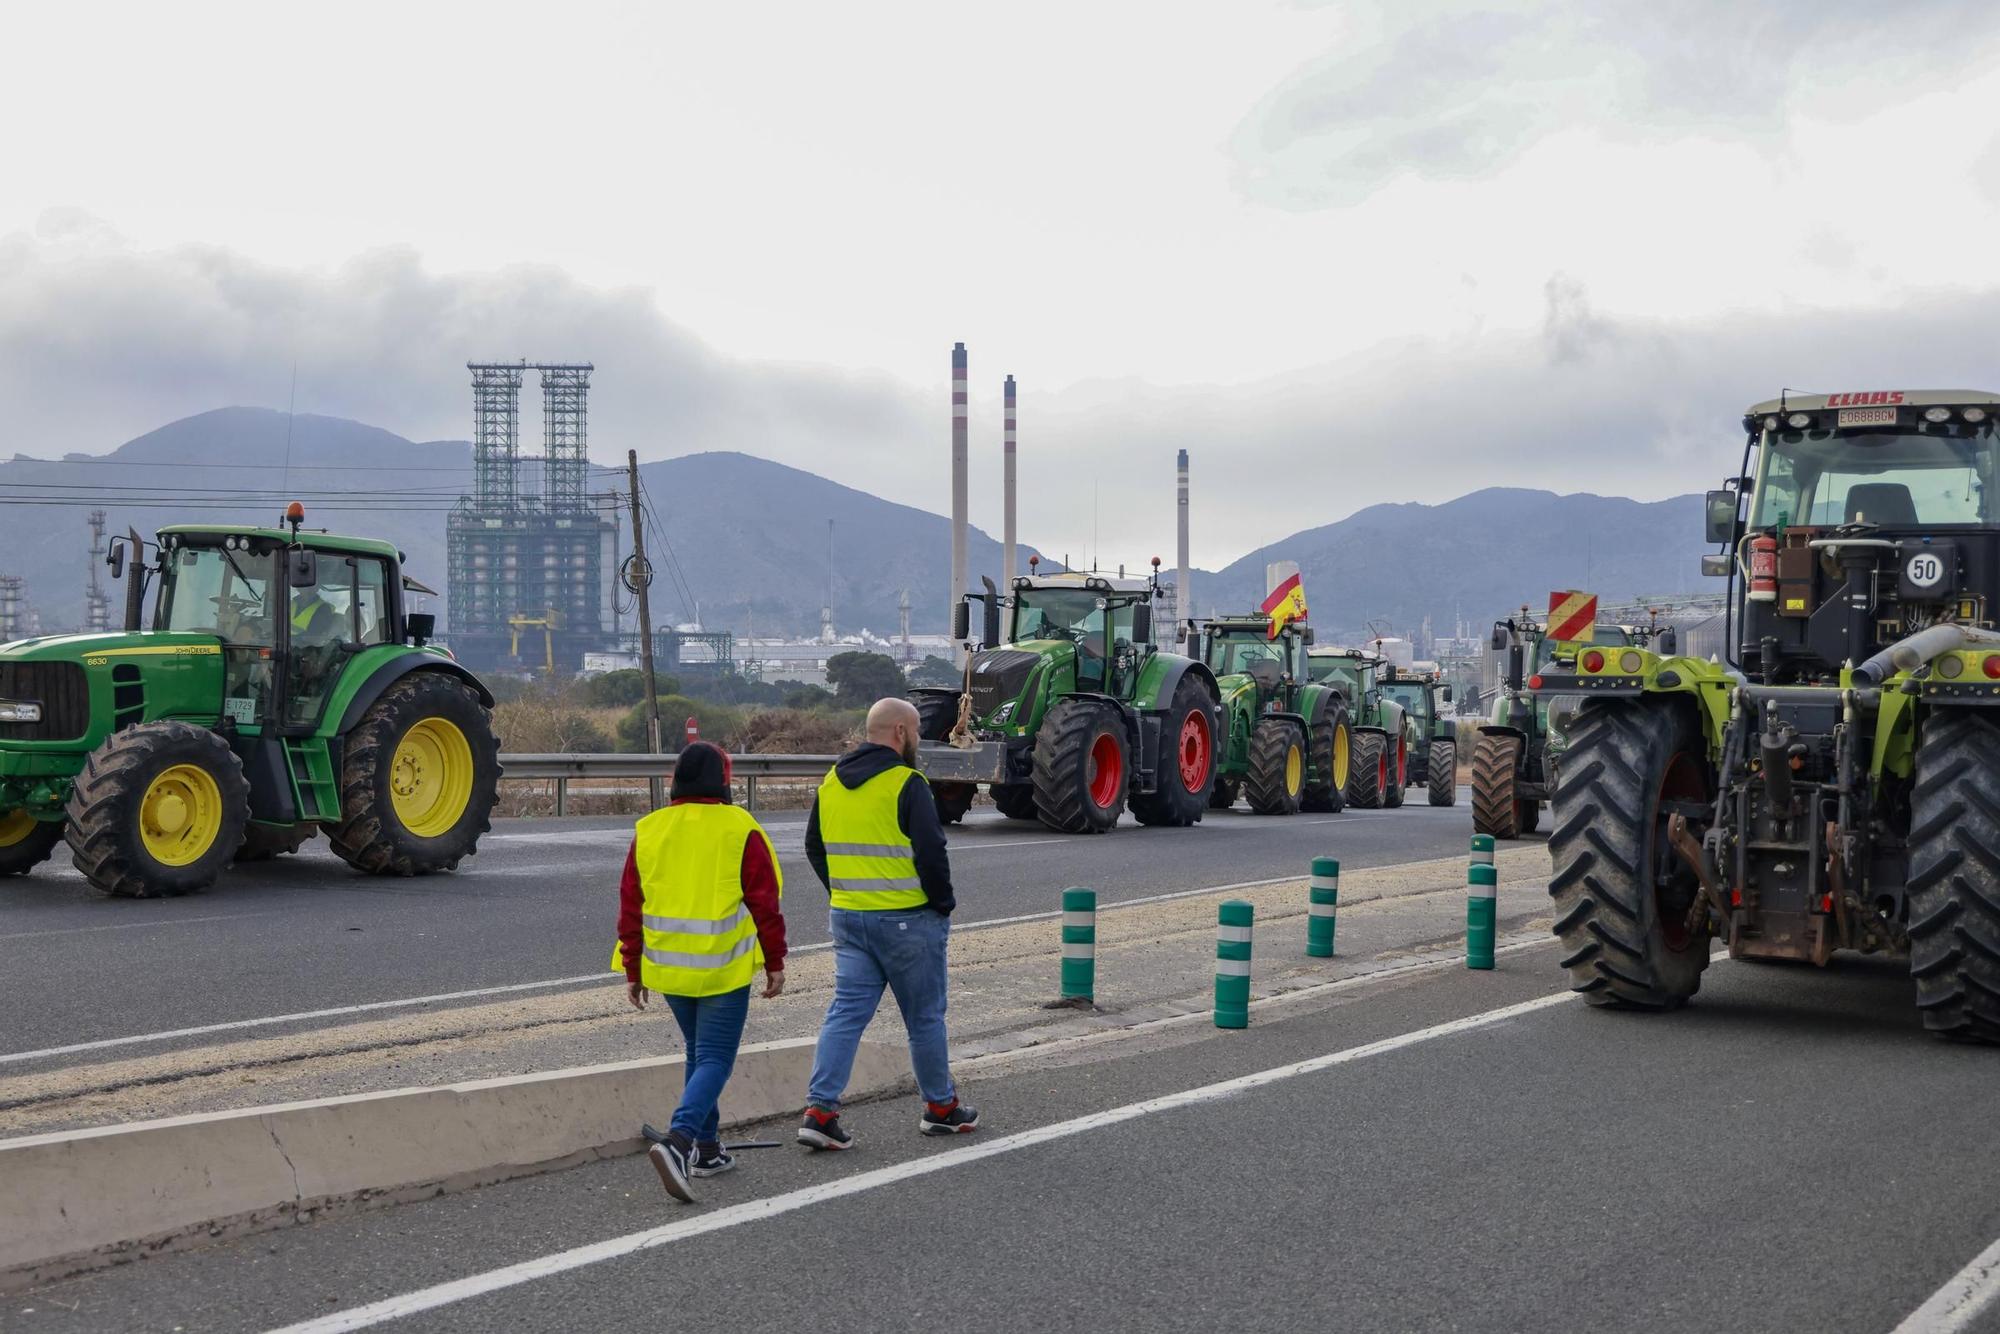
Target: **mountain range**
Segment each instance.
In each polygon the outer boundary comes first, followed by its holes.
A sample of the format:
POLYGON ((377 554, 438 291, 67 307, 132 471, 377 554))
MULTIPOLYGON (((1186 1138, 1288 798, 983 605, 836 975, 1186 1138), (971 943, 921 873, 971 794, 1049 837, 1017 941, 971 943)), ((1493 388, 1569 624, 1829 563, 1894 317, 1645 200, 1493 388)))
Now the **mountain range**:
MULTIPOLYGON (((472 483, 471 447, 465 441, 411 441, 383 429, 337 418, 232 406, 175 421, 104 454, 0 461, 0 573, 23 576, 26 601, 49 630, 80 625, 89 570, 87 514, 101 507, 113 533, 186 521, 274 523, 288 499, 306 504, 309 524, 396 540, 418 580, 445 588, 445 514, 472 483)), ((1611 600, 1696 589, 1702 500, 1694 494, 1648 504, 1618 497, 1493 487, 1441 504, 1380 504, 1258 547, 1219 570, 1192 572, 1192 604, 1197 612, 1241 611, 1262 600, 1267 562, 1296 561, 1321 633, 1355 638, 1372 627, 1409 635, 1428 617, 1439 635, 1461 619, 1475 626, 1557 588, 1588 588, 1611 600)), ((656 618, 763 635, 813 633, 830 594, 837 629, 895 633, 900 595, 907 590, 916 633, 943 630, 949 569, 949 520, 791 467, 740 453, 708 452, 642 464, 641 487, 658 522, 648 533, 658 566, 656 618)), ((999 575, 1000 544, 977 527, 967 536, 971 574, 999 575)), ((623 469, 596 467, 589 485, 607 496, 625 489, 623 469)), ((1170 550, 1170 515, 1162 515, 1163 549, 1170 550)))

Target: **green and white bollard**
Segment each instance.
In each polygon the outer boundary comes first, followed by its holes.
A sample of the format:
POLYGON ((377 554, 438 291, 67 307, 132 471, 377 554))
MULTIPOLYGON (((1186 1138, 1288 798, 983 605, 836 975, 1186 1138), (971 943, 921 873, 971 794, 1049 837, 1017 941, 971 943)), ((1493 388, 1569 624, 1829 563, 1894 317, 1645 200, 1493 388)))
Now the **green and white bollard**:
POLYGON ((1076 887, 1064 889, 1062 897, 1062 925, 1061 996, 1063 1001, 1088 1007, 1094 999, 1095 923, 1096 895, 1093 889, 1076 887))
POLYGON ((1248 1023, 1254 905, 1244 901, 1230 900, 1219 904, 1218 916, 1214 1022, 1218 1028, 1245 1028, 1248 1023))
POLYGON ((1492 970, 1495 966, 1495 942, 1497 927, 1497 872, 1494 862, 1494 839, 1487 835, 1474 835, 1471 841, 1470 864, 1468 870, 1467 965, 1469 969, 1492 970))
POLYGON ((1339 864, 1337 859, 1323 857, 1313 859, 1311 869, 1307 949, 1308 957, 1328 958, 1334 956, 1337 915, 1339 864))

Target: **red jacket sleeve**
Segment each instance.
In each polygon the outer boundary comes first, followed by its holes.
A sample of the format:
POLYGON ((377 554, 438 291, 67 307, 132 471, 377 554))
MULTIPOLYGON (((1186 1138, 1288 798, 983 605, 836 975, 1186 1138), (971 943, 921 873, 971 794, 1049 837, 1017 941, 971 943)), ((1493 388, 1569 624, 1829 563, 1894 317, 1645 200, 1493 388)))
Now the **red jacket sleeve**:
POLYGON ((787 951, 785 923, 780 904, 780 891, 768 840, 760 835, 754 835, 746 841, 740 875, 744 902, 754 920, 767 971, 781 971, 787 951))
POLYGON ((620 906, 617 931, 628 981, 637 985, 641 980, 641 962, 644 944, 642 925, 643 901, 640 880, 636 865, 636 842, 629 848, 620 888, 620 906))

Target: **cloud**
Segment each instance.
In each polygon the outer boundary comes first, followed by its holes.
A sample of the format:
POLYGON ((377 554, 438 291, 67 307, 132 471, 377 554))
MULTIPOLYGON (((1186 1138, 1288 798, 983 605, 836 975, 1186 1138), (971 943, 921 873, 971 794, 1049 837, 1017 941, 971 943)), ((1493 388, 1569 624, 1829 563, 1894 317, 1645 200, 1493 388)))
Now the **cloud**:
POLYGON ((1873 0, 1603 0, 1586 6, 1557 0, 1440 0, 1423 4, 1362 0, 1342 6, 1343 28, 1332 49, 1299 67, 1253 109, 1231 137, 1239 191, 1259 202, 1290 210, 1355 204, 1401 176, 1443 181, 1490 177, 1554 134, 1579 130, 1627 142, 1654 143, 1713 134, 1775 148, 1803 103, 1840 118, 1910 97, 1913 89, 1945 83, 1991 62, 2000 12, 1983 0, 1923 0, 1886 7, 1873 0))

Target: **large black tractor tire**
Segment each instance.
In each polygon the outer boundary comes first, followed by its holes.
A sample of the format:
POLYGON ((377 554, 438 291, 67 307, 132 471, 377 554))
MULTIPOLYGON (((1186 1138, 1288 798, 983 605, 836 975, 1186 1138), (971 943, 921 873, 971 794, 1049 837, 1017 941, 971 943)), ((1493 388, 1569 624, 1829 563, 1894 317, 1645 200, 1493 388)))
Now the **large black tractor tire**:
POLYGON ((1426 761, 1429 804, 1434 807, 1447 807, 1455 805, 1457 792, 1456 761, 1456 749, 1454 741, 1434 740, 1429 743, 1426 761))
POLYGON ((1521 741, 1519 737, 1501 733, 1481 733, 1476 741, 1472 764, 1472 804, 1474 832, 1510 840, 1520 836, 1531 813, 1522 809, 1533 804, 1523 802, 1516 797, 1521 741))
POLYGON ((1387 809, 1397 809, 1403 805, 1408 781, 1408 749, 1406 740, 1399 736, 1387 754, 1388 784, 1384 792, 1383 806, 1387 809))
POLYGON ((2000 725, 1974 710, 1938 710, 1925 722, 1916 760, 1909 875, 1911 971, 1925 1028, 1945 1038, 2000 1044, 2000 725))
POLYGON ((0 877, 26 874, 51 856, 55 847, 64 841, 64 826, 62 821, 37 821, 25 811, 18 810, 0 814, 0 877))
POLYGON ((1686 925, 1689 909, 1699 895, 1696 875, 1667 842, 1668 802, 1707 802, 1711 796, 1700 737, 1683 712, 1660 703, 1592 700, 1579 711, 1570 730, 1571 742, 1549 847, 1554 871, 1549 885, 1556 913, 1554 927, 1573 986, 1591 1005, 1662 1010, 1677 1008, 1696 992, 1709 959, 1710 938, 1705 914, 1692 930, 1686 925))
POLYGON ((103 894, 130 897, 176 896, 205 889, 226 869, 241 843, 248 818, 248 785, 239 759, 216 732, 184 722, 164 721, 134 726, 113 734, 87 758, 67 804, 65 833, 76 868, 103 894))
POLYGON ((411 876, 455 868, 464 857, 475 854, 479 836, 489 830, 501 769, 489 712, 468 684, 439 672, 416 671, 390 684, 347 736, 341 774, 342 822, 327 831, 332 850, 352 867, 371 874, 411 876))
POLYGON ((1360 809, 1379 809, 1384 805, 1389 777, 1388 768, 1387 735, 1379 731, 1356 731, 1353 738, 1346 803, 1360 809))
POLYGON ((1126 805, 1130 769, 1128 743, 1122 718, 1111 708, 1087 699, 1059 699, 1049 710, 1036 734, 1033 787, 1037 813, 1045 825, 1060 832, 1097 834, 1113 829, 1126 805))
POLYGON ((237 863, 269 861, 281 855, 293 854, 318 835, 318 825, 307 823, 286 826, 262 825, 253 822, 246 827, 244 838, 234 857, 237 863))
POLYGON ((1340 771, 1343 760, 1351 770, 1353 735, 1344 705, 1330 702, 1311 726, 1307 775, 1300 806, 1303 811, 1319 813, 1337 813, 1345 807, 1345 773, 1340 771))
POLYGON ((1227 810, 1234 807, 1241 794, 1242 780, 1238 777, 1217 775, 1212 786, 1208 802, 1209 810, 1227 810))
POLYGON ((919 736, 923 741, 940 742, 946 741, 957 720, 959 707, 957 694, 943 694, 922 693, 909 696, 909 700, 917 708, 919 719, 919 736))
POLYGON ((1292 815, 1298 812, 1304 789, 1305 771, 1305 737, 1294 723, 1281 719, 1264 719, 1256 725, 1251 735, 1245 789, 1252 812, 1262 815, 1292 815))
POLYGON ((989 790, 997 809, 1006 818, 1021 820, 1034 820, 1037 816, 1032 783, 1019 784, 992 785, 989 790))
POLYGON ((1161 749, 1157 790, 1132 796, 1130 808, 1141 825, 1187 827, 1198 823, 1205 812, 1216 777, 1217 706, 1199 678, 1185 674, 1176 687, 1165 716, 1161 720, 1161 749))

